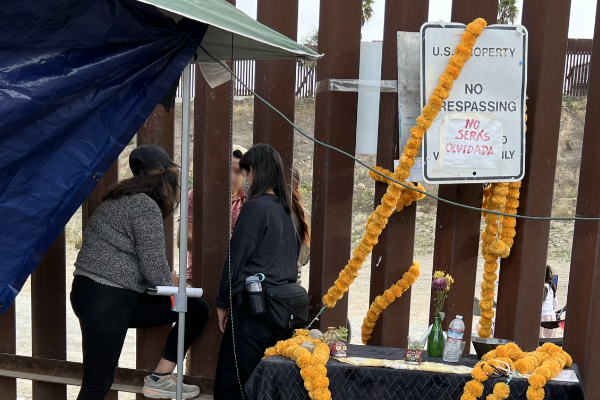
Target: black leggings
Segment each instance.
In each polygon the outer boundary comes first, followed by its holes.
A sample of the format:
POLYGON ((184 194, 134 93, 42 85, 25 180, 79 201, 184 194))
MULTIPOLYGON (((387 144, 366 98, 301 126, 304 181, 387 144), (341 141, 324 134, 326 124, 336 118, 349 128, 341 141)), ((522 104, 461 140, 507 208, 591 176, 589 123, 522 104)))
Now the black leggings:
POLYGON ((234 351, 231 322, 231 317, 228 321, 222 340, 219 352, 215 377, 214 390, 214 400, 245 400, 247 396, 241 394, 240 383, 244 387, 252 373, 263 357, 266 349, 275 345, 277 341, 289 338, 291 334, 278 335, 269 324, 253 317, 248 312, 246 302, 242 300, 241 304, 237 303, 234 308, 235 355, 234 351), (236 366, 236 355, 237 357, 237 369, 236 366))
MULTIPOLYGON (((82 333, 84 374, 78 400, 103 400, 109 391, 114 379, 114 371, 117 366, 128 328, 149 328, 176 323, 171 330, 160 357, 172 362, 177 362, 177 327, 178 313, 171 311, 171 298, 163 296, 152 296, 98 283, 86 277, 75 276, 71 292, 71 304, 76 315, 79 319, 82 333)), ((208 304, 203 298, 189 298, 186 317, 184 346, 186 351, 200 334, 211 312, 208 304)))

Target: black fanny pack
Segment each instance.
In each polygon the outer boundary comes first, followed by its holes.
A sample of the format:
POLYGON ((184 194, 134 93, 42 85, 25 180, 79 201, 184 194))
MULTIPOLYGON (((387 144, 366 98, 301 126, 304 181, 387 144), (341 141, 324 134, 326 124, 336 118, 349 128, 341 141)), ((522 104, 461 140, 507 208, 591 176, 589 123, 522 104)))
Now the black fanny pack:
POLYGON ((309 300, 307 291, 301 286, 295 283, 292 283, 283 285, 266 287, 265 292, 265 298, 266 308, 269 324, 277 331, 281 332, 306 327, 309 321, 309 300))

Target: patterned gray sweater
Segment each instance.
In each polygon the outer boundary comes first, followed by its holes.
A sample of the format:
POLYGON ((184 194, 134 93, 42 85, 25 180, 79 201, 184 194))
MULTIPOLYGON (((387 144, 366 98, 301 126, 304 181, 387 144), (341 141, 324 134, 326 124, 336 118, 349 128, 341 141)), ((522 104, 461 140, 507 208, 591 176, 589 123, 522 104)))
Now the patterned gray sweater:
POLYGON ((77 257, 74 275, 85 276, 99 283, 143 293, 150 287, 173 284, 166 256, 164 231, 162 214, 156 202, 144 193, 130 196, 124 196, 117 200, 107 200, 94 212, 87 225, 81 249, 77 257))

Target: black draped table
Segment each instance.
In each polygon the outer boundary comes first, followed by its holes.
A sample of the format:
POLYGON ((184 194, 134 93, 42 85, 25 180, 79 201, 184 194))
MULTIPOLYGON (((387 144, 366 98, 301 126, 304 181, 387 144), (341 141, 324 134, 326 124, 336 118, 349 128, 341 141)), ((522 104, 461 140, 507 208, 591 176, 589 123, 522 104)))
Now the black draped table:
MULTIPOLYGON (((334 400, 403 399, 438 399, 459 400, 462 394, 464 385, 471 377, 465 374, 450 374, 405 370, 400 370, 377 367, 360 367, 330 359, 326 366, 330 384, 329 388, 334 400)), ((245 387, 246 392, 250 400, 273 400, 310 399, 295 362, 282 356, 272 356, 261 361, 251 376, 245 387)), ((569 369, 574 370, 580 383, 549 381, 544 389, 546 393, 545 400, 554 399, 580 400, 585 398, 578 368, 574 363, 569 369)), ((369 346, 348 345, 348 357, 358 357, 378 359, 397 360, 403 359, 404 349, 369 346)), ((526 399, 528 384, 527 380, 514 378, 510 384, 510 395, 509 400, 526 399)), ((474 367, 478 360, 475 355, 461 356, 459 364, 474 367)), ((506 380, 506 378, 486 380, 483 399, 492 392, 493 385, 497 382, 506 380)), ((424 355, 423 361, 444 362, 440 359, 430 359, 424 355)))

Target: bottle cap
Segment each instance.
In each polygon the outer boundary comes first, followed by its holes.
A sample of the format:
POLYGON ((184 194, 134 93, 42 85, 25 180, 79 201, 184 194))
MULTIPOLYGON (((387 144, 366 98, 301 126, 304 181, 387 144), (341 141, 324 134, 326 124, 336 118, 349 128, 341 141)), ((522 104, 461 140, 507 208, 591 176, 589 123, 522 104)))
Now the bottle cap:
POLYGON ((457 319, 461 319, 461 321, 463 317, 461 315, 457 315, 456 318, 457 319))
POLYGON ((251 276, 247 278, 246 279, 246 283, 260 282, 260 278, 257 276, 251 276))

